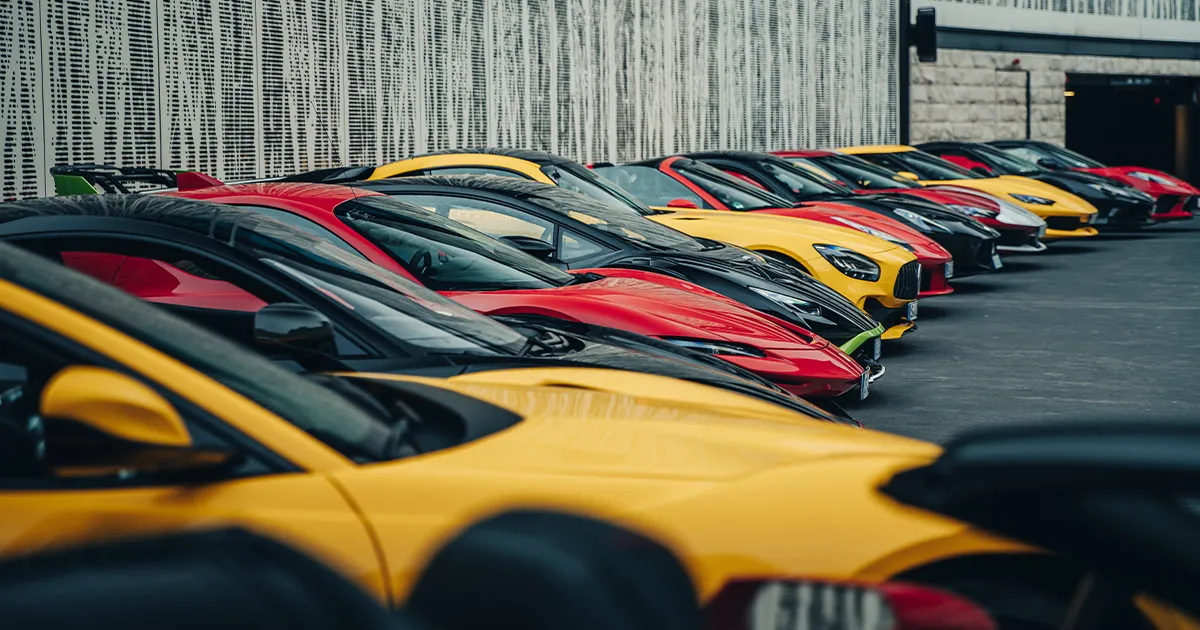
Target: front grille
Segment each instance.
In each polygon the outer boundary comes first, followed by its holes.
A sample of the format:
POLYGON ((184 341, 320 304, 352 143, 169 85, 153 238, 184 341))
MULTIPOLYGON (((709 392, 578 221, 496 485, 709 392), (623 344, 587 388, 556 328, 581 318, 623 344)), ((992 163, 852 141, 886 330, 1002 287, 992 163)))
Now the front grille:
POLYGON ((1036 231, 1006 230, 1002 230, 1000 236, 997 240, 997 245, 1002 246, 1017 247, 1037 244, 1038 239, 1036 231))
POLYGON ((1183 206, 1183 210, 1194 213, 1200 212, 1200 195, 1195 195, 1188 197, 1183 206))
POLYGON ((1171 212, 1174 207, 1180 202, 1181 197, 1177 195, 1161 195, 1156 201, 1154 210, 1154 214, 1165 214, 1171 212))
POLYGON ((921 292, 926 292, 932 290, 933 273, 931 273, 926 269, 921 275, 921 292))
POLYGON ((1086 225, 1087 219, 1073 216, 1051 216, 1045 218, 1048 229, 1071 231, 1078 230, 1086 225))
POLYGON ((899 270, 893 292, 894 297, 901 299, 914 299, 918 296, 920 288, 920 264, 916 261, 912 261, 902 266, 899 270))

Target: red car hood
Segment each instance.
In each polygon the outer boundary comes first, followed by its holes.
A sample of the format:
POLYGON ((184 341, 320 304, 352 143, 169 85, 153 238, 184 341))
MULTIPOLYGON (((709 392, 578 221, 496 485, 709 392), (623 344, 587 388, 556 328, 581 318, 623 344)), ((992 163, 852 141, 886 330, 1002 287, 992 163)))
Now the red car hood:
POLYGON ((1111 166, 1099 168, 1078 168, 1073 170, 1091 173, 1117 180, 1132 186, 1157 198, 1162 195, 1200 195, 1200 190, 1195 186, 1168 173, 1154 169, 1131 166, 1111 166), (1131 172, 1142 172, 1160 177, 1171 182, 1171 185, 1154 182, 1131 176, 1131 172))
POLYGON ((994 198, 984 193, 977 194, 961 190, 950 190, 940 187, 931 187, 920 189, 896 189, 883 191, 879 190, 873 190, 857 191, 863 193, 876 193, 903 194, 946 205, 956 204, 961 205, 968 205, 999 212, 1000 206, 994 198))
POLYGON ((800 207, 762 210, 757 212, 807 219, 847 228, 857 229, 839 220, 837 216, 898 238, 908 244, 922 265, 942 264, 952 259, 951 254, 935 241, 916 230, 892 218, 851 205, 833 202, 809 202, 800 207))
POLYGON ((746 344, 766 349, 825 348, 830 343, 815 334, 805 339, 748 308, 729 301, 715 299, 632 278, 607 277, 600 280, 577 285, 545 289, 466 292, 442 292, 446 296, 479 312, 489 315, 520 314, 538 314, 620 329, 655 337, 684 337, 718 340, 746 344))

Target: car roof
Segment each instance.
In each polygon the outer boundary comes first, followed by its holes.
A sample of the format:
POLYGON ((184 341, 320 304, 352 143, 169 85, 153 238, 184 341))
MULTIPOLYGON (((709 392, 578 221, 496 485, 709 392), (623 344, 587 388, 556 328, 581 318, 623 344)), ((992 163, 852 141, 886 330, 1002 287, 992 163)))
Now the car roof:
POLYGON ((768 153, 740 150, 721 150, 717 151, 707 151, 693 152, 682 154, 685 157, 696 159, 715 158, 726 158, 736 160, 760 160, 766 157, 780 157, 768 153))
POLYGON ((916 147, 905 145, 861 145, 855 146, 845 147, 838 149, 839 152, 849 154, 868 154, 891 153, 896 153, 917 151, 916 147))
POLYGON ((547 152, 539 150, 492 147, 479 147, 475 148, 450 149, 431 152, 409 157, 397 162, 426 157, 444 155, 464 155, 477 154, 502 156, 529 161, 541 165, 574 163, 573 161, 561 156, 547 152))
POLYGON ((238 203, 246 203, 258 197, 301 203, 332 212, 341 203, 366 195, 380 195, 376 192, 340 185, 294 182, 260 182, 236 184, 162 193, 159 197, 172 197, 207 201, 239 197, 238 203))
POLYGON ((428 187, 466 189, 496 192, 515 197, 543 192, 547 189, 558 189, 552 185, 521 178, 491 175, 460 174, 455 175, 405 176, 351 183, 352 188, 364 188, 377 194, 382 191, 416 187, 428 187))
POLYGON ((837 152, 830 150, 821 150, 806 149, 802 150, 784 150, 771 152, 771 154, 780 157, 824 157, 837 155, 837 152))

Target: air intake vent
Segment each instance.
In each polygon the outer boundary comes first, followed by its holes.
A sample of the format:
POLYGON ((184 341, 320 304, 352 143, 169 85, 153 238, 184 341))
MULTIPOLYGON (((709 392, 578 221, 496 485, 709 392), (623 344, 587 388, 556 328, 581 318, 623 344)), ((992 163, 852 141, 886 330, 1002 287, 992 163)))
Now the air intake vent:
POLYGON ((897 277, 893 293, 896 298, 901 299, 914 299, 918 296, 920 285, 920 264, 916 261, 912 261, 902 266, 897 277))

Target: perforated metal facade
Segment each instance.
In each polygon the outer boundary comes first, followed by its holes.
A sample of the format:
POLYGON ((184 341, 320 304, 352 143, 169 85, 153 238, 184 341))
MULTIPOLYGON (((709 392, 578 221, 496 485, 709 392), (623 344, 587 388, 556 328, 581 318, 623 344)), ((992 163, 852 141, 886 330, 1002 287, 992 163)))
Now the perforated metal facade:
POLYGON ((939 0, 943 2, 1021 10, 1048 11, 1062 13, 1119 17, 1176 20, 1200 20, 1200 0, 939 0))
POLYGON ((210 0, 8 0, 0 4, 0 133, 4 137, 0 198, 49 193, 48 165, 66 162, 100 162, 203 170, 224 178, 267 176, 348 163, 378 163, 433 149, 473 145, 504 145, 545 149, 583 160, 621 160, 700 148, 785 148, 895 141, 899 132, 895 56, 896 0, 210 0))

